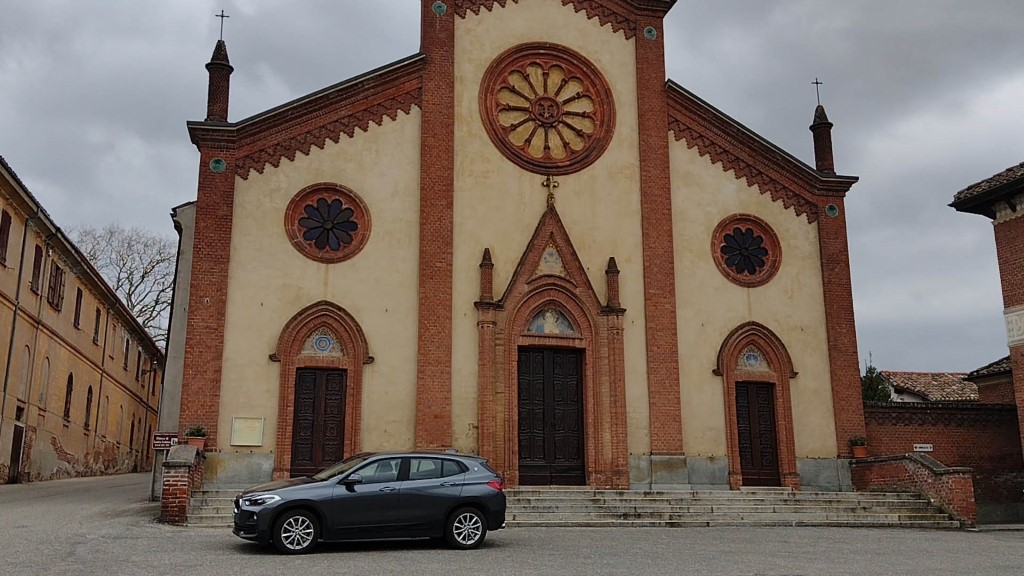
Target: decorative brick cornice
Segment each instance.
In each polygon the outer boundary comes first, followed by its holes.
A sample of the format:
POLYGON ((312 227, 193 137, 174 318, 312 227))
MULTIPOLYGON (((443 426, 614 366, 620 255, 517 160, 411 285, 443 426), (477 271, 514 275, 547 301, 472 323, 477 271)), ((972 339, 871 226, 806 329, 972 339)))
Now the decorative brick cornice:
MULTIPOLYGON (((576 12, 584 12, 589 19, 597 18, 601 26, 609 26, 615 34, 621 32, 627 40, 636 37, 636 17, 641 16, 663 17, 675 3, 675 0, 561 0, 562 5, 571 5, 576 12)), ((452 5, 455 14, 464 19, 471 12, 478 16, 482 9, 492 11, 495 5, 505 7, 509 2, 518 4, 518 0, 453 0, 452 5)))
POLYGON ((293 162, 298 151, 308 155, 314 146, 323 149, 328 139, 337 144, 343 134, 351 138, 357 130, 368 131, 371 123, 381 125, 385 117, 396 120, 400 111, 409 114, 413 105, 420 106, 424 56, 416 55, 335 85, 236 123, 214 123, 198 122, 188 123, 193 143, 201 148, 209 146, 232 147, 238 151, 233 173, 246 180, 253 170, 262 174, 268 164, 277 168, 284 157, 293 162))
POLYGON ((962 427, 1001 424, 1012 424, 1016 422, 1016 405, 982 404, 974 402, 925 402, 903 403, 885 403, 867 402, 864 406, 865 419, 874 424, 883 424, 899 426, 926 425, 940 425, 954 427, 962 427))
POLYGON ((773 201, 781 201, 786 208, 791 209, 798 215, 805 215, 809 222, 815 222, 820 215, 816 197, 825 196, 843 197, 858 179, 854 177, 824 175, 794 158, 676 84, 670 81, 667 86, 669 106, 668 130, 673 133, 676 141, 685 141, 689 148, 696 147, 701 156, 708 156, 712 163, 721 165, 724 171, 732 171, 737 179, 743 178, 749 186, 756 186, 762 194, 769 194, 773 201))

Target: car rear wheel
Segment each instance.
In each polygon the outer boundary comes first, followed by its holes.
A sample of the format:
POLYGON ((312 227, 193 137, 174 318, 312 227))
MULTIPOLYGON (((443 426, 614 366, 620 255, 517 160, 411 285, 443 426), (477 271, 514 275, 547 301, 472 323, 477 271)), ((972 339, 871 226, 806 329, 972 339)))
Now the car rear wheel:
POLYGON ((449 545, 458 549, 472 549, 478 547, 484 541, 487 531, 485 518, 477 509, 467 507, 456 510, 450 517, 446 526, 445 538, 449 545))
POLYGON ((274 545, 281 552, 287 554, 300 554, 308 552, 318 543, 320 535, 320 529, 317 519, 310 513, 304 510, 286 511, 275 523, 273 534, 274 545))

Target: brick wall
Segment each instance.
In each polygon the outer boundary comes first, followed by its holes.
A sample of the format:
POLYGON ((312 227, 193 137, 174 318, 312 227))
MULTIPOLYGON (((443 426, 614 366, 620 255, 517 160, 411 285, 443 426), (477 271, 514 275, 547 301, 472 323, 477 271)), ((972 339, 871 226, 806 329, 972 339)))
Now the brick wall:
POLYGON ((903 456, 890 456, 854 461, 851 465, 852 482, 858 491, 893 491, 912 490, 926 496, 955 518, 969 526, 976 525, 977 515, 971 470, 964 468, 949 468, 929 457, 918 454, 908 454, 903 456))
POLYGON ((1004 382, 982 385, 978 385, 979 402, 986 404, 1015 404, 1014 388, 1013 381, 1009 379, 1004 382))
POLYGON ((978 503, 1003 503, 1024 502, 1018 486, 1022 480, 1020 472, 1022 456, 1016 409, 1014 405, 1002 405, 971 403, 909 403, 889 404, 869 403, 864 406, 870 456, 888 456, 913 452, 914 444, 932 444, 935 450, 927 455, 947 466, 971 468, 975 474, 974 488, 978 503))

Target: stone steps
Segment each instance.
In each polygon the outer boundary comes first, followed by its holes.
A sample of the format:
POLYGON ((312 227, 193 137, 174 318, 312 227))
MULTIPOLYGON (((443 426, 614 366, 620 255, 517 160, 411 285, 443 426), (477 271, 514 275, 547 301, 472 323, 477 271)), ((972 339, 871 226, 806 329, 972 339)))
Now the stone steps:
MULTIPOLYGON (((802 492, 785 489, 767 489, 674 491, 668 490, 601 490, 583 487, 508 488, 507 527, 615 527, 771 527, 794 526, 960 528, 959 524, 919 495, 910 493, 802 492)), ((229 527, 232 521, 233 501, 243 487, 220 487, 193 492, 189 515, 189 525, 229 527)))

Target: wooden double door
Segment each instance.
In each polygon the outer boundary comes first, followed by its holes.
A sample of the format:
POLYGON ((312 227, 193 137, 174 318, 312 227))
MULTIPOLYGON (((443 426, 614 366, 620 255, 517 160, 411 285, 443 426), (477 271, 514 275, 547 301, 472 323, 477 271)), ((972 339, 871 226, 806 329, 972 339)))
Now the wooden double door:
POLYGON ((347 376, 346 370, 312 369, 298 369, 296 378, 292 435, 291 467, 290 472, 293 477, 311 475, 344 458, 344 441, 347 376))
POLYGON ((584 485, 586 481, 584 462, 583 407, 583 355, 581 351, 573 350, 538 348, 521 348, 518 359, 518 420, 519 480, 521 485, 584 485))
POLYGON ((771 383, 737 382, 736 387, 736 413, 741 473, 743 486, 780 486, 780 479, 774 387, 771 383))

